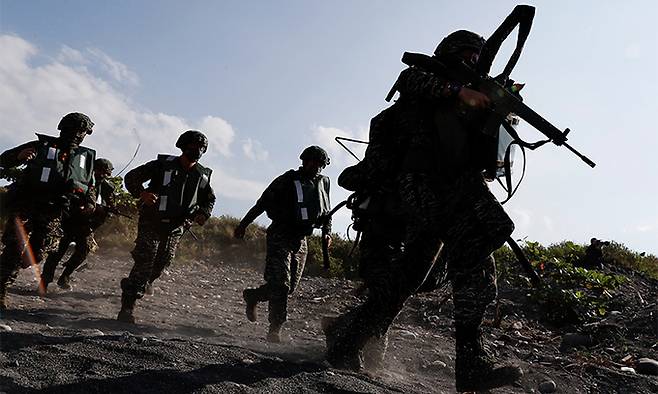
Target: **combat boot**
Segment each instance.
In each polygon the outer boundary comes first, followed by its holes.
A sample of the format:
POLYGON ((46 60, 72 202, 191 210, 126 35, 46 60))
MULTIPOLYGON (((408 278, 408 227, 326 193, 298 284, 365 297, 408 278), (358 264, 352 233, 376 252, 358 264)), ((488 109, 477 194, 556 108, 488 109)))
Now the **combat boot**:
POLYGON ((270 324, 268 333, 266 338, 268 342, 273 343, 280 343, 281 341, 281 325, 279 324, 270 324))
POLYGON ((342 344, 340 333, 340 324, 341 320, 337 317, 330 317, 326 316, 321 319, 321 326, 325 336, 327 351, 326 359, 335 368, 360 372, 363 368, 363 362, 361 352, 357 349, 350 346, 348 351, 342 344))
POLYGON ((153 285, 150 281, 146 283, 144 293, 146 295, 153 296, 154 294, 153 285))
POLYGON ((521 368, 515 365, 504 365, 499 367, 495 367, 493 358, 488 352, 484 346, 483 341, 478 329, 468 329, 462 330, 458 329, 456 332, 456 360, 455 364, 456 392, 484 391, 499 387, 513 384, 519 380, 523 375, 521 368))
POLYGON ((70 282, 70 278, 68 275, 62 274, 59 278, 57 282, 58 287, 65 290, 70 290, 71 288, 70 282))
POLYGON ((246 304, 245 312, 247 319, 251 322, 257 322, 257 307, 258 301, 254 295, 254 289, 245 289, 243 292, 243 298, 246 304))
POLYGON ((120 312, 118 313, 117 320, 125 323, 129 323, 134 324, 135 320, 133 313, 134 307, 136 300, 134 297, 122 294, 122 304, 120 312))
POLYGON ((0 318, 3 318, 5 313, 7 309, 6 293, 6 286, 2 285, 0 285, 0 318))

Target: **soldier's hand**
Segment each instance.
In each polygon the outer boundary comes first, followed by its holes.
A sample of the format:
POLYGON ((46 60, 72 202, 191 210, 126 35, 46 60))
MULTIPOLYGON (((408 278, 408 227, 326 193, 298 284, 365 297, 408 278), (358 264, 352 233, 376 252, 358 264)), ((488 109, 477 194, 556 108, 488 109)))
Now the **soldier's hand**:
POLYGON ((140 193, 140 199, 145 205, 150 206, 154 205, 159 197, 156 194, 145 191, 144 191, 140 193))
POLYGON ((331 235, 328 234, 324 236, 326 240, 328 248, 329 246, 330 248, 332 241, 331 235))
POLYGON ((194 218, 194 223, 195 221, 198 225, 203 226, 207 220, 207 218, 205 215, 201 214, 197 214, 194 218))
POLYGON ((234 230, 234 238, 239 239, 243 239, 245 235, 246 230, 246 226, 238 225, 234 230))
POLYGON ((458 94, 458 99, 462 102, 468 106, 478 109, 482 108, 486 108, 490 105, 490 101, 488 97, 484 94, 478 91, 471 89, 467 87, 462 87, 458 94))
POLYGON ((20 151, 17 156, 18 161, 29 161, 35 158, 36 156, 36 150, 33 148, 27 148, 20 151))

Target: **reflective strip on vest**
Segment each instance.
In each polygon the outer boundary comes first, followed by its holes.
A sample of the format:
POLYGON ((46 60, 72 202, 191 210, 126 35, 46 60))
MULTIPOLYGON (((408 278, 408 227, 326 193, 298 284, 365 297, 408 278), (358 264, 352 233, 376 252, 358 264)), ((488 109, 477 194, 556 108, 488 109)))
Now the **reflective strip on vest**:
POLYGON ((167 207, 167 197, 169 196, 163 195, 162 196, 161 194, 160 199, 159 211, 166 211, 167 207))
POLYGON ((302 203, 304 202, 304 198, 302 186, 300 181, 299 180, 295 180, 294 182, 296 190, 297 196, 297 201, 298 203, 302 203))
POLYGON ((80 157, 79 167, 84 169, 85 168, 86 160, 86 156, 82 155, 80 157))
POLYGON ((56 158, 57 154, 57 149, 53 147, 49 147, 47 155, 47 159, 50 160, 52 160, 56 158))
POLYGON ((42 168, 41 179, 40 177, 41 182, 43 182, 47 183, 49 178, 50 172, 50 168, 46 167, 44 167, 42 168))
POLYGON ((162 186, 167 186, 171 181, 172 171, 165 171, 164 174, 162 186))
POLYGON ((301 219, 304 220, 308 220, 308 212, 307 208, 301 208, 301 219))

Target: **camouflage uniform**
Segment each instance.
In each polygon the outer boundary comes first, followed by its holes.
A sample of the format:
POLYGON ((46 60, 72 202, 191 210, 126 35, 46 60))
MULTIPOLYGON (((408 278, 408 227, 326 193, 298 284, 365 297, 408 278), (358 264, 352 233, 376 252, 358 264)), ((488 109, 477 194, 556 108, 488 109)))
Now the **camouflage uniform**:
MULTIPOLYGON (((129 310, 131 315, 136 300, 142 298, 148 284, 159 278, 163 270, 172 263, 178 245, 185 230, 185 226, 191 225, 190 221, 197 213, 210 218, 216 198, 210 184, 210 170, 197 164, 188 171, 181 166, 179 157, 162 155, 158 159, 140 166, 128 172, 124 179, 126 188, 134 198, 138 198, 143 191, 153 192, 160 197, 154 206, 141 205, 138 225, 138 232, 134 248, 131 253, 135 262, 128 277, 121 280, 122 296, 122 310, 129 310), (181 195, 177 198, 180 202, 175 211, 171 212, 161 209, 167 201, 164 187, 170 185, 178 188, 181 195), (146 181, 150 181, 147 190, 142 186, 146 181), (194 187, 186 187, 186 185, 197 185, 194 187), (168 165, 168 171, 163 165, 168 165)), ((175 199, 169 197, 169 205, 175 199)))
POLYGON ((493 387, 516 376, 516 370, 494 370, 492 361, 482 345, 480 327, 486 306, 496 297, 495 266, 491 253, 502 245, 513 231, 513 223, 487 188, 479 168, 473 139, 477 137, 477 130, 470 128, 465 121, 465 112, 455 100, 450 81, 415 67, 410 67, 402 72, 394 87, 400 92, 400 99, 386 111, 394 111, 393 123, 387 126, 408 137, 396 184, 406 222, 404 251, 394 262, 388 276, 380 279, 378 285, 371 288, 365 303, 344 315, 326 328, 329 360, 332 364, 349 368, 360 368, 361 351, 370 338, 382 335, 394 320, 406 301, 422 284, 430 270, 437 245, 443 242, 448 258, 448 274, 452 283, 455 308, 454 316, 456 331, 456 374, 458 391, 476 382, 478 373, 484 384, 493 387))
MULTIPOLYGON (((319 203, 316 209, 318 216, 330 211, 329 192, 329 178, 319 174, 312 178, 308 178, 301 169, 290 170, 275 179, 266 189, 256 203, 244 217, 240 225, 245 227, 265 211, 272 222, 267 231, 267 246, 264 279, 266 283, 257 288, 245 290, 244 294, 248 304, 268 301, 270 332, 278 332, 281 326, 287 319, 287 311, 288 295, 293 293, 301 278, 307 254, 306 235, 310 235, 315 224, 314 220, 300 221, 296 213, 299 194, 294 182, 300 182, 315 191, 315 197, 309 198, 319 203)), ((325 223, 323 231, 331 232, 331 221, 325 223)))
POLYGON ((73 212, 66 216, 62 222, 62 227, 64 235, 59 242, 59 246, 56 251, 49 253, 43 268, 42 278, 45 284, 47 284, 53 281, 56 268, 59 263, 64 256, 70 244, 75 242, 74 251, 70 257, 64 264, 64 269, 58 281, 59 285, 66 288, 68 287, 68 280, 74 271, 83 264, 90 252, 95 251, 98 246, 94 238, 94 231, 104 223, 109 213, 103 207, 109 206, 110 207, 114 206, 114 188, 107 180, 97 181, 96 191, 100 198, 96 202, 96 210, 90 215, 84 215, 79 213, 73 212))
POLYGON ((11 168, 26 163, 19 160, 19 153, 26 149, 35 149, 36 155, 32 160, 27 162, 27 167, 17 181, 10 189, 8 209, 9 213, 2 237, 4 247, 0 256, 0 312, 6 308, 6 294, 8 285, 14 281, 20 268, 40 263, 47 253, 57 249, 58 243, 62 235, 61 223, 63 211, 72 200, 79 206, 91 207, 96 194, 93 185, 93 164, 95 152, 79 145, 87 134, 91 134, 94 123, 86 116, 79 113, 72 113, 65 116, 59 124, 60 137, 52 137, 38 134, 39 140, 26 143, 0 154, 0 167, 11 168), (46 169, 46 164, 53 167, 46 169))

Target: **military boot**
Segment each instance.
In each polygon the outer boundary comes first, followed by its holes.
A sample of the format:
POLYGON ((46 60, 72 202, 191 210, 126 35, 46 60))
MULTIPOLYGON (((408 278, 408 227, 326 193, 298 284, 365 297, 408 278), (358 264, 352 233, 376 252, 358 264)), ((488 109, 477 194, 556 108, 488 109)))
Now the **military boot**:
POLYGON ((462 329, 458 328, 456 331, 456 360, 455 364, 456 388, 457 392, 484 391, 499 387, 513 384, 519 380, 523 375, 521 368, 515 365, 506 365, 495 367, 494 363, 494 359, 488 352, 484 346, 483 341, 478 328, 468 328, 462 329))
POLYGON ((154 296, 153 283, 149 281, 149 282, 146 283, 144 293, 145 295, 154 296))
POLYGON ((126 295, 127 294, 122 294, 122 306, 120 311, 117 317, 117 320, 125 323, 129 323, 134 324, 135 320, 133 313, 134 307, 136 300, 134 297, 126 295))
POLYGON ((7 308, 6 294, 7 294, 6 290, 6 286, 0 284, 0 318, 3 318, 7 308))
POLYGON ((255 290, 253 289, 244 289, 243 294, 243 298, 246 304, 246 308, 245 310, 246 316, 249 321, 253 322, 257 321, 257 307, 258 301, 254 294, 255 290))
POLYGON ((268 342, 273 343, 280 343, 281 341, 281 324, 277 324, 271 323, 273 324, 270 324, 268 333, 266 338, 268 342))
POLYGON ((70 280, 70 276, 63 273, 59 278, 57 282, 57 285, 62 289, 66 290, 70 290, 71 289, 70 280))
POLYGON ((325 336, 327 351, 326 357, 328 362, 335 368, 360 372, 363 368, 363 359, 360 351, 352 346, 344 346, 345 338, 341 335, 342 320, 337 317, 323 317, 321 321, 321 326, 325 336))

